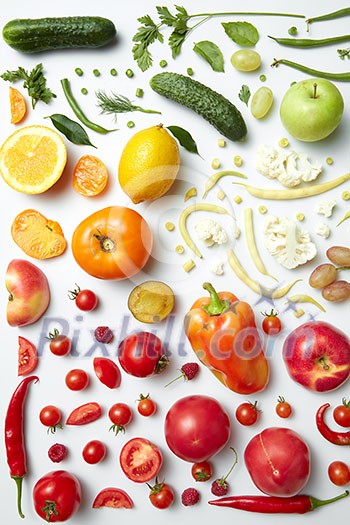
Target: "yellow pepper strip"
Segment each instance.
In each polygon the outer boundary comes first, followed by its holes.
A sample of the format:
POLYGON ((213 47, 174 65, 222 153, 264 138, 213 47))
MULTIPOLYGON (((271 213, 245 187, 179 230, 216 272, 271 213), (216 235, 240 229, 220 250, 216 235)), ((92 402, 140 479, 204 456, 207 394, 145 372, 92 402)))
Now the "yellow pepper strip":
POLYGON ((216 205, 204 203, 196 203, 198 204, 193 204, 184 209, 180 215, 179 222, 179 230, 182 236, 184 241, 187 245, 199 258, 203 258, 201 253, 189 234, 187 227, 187 220, 190 215, 194 212, 201 211, 208 211, 220 214, 226 214, 232 216, 225 208, 216 205))
POLYGON ((250 254, 252 260, 255 266, 259 272, 274 279, 274 280, 279 281, 275 277, 268 272, 262 260, 258 251, 255 237, 253 221, 253 212, 252 208, 244 208, 244 223, 246 239, 248 250, 250 254))
POLYGON ((191 198, 197 196, 197 189, 195 187, 191 187, 185 194, 184 198, 184 202, 188 201, 191 198))
POLYGON ((344 222, 348 219, 350 218, 350 212, 347 212, 342 219, 338 222, 336 226, 338 226, 344 222))
POLYGON ((321 310, 321 311, 326 312, 325 308, 317 301, 310 296, 309 295, 299 294, 301 295, 296 295, 289 297, 287 302, 298 303, 309 303, 313 304, 321 310))
POLYGON ((256 281, 251 278, 246 272, 238 259, 231 248, 227 253, 229 263, 234 272, 239 279, 256 293, 260 295, 274 299, 278 299, 286 295, 294 285, 303 279, 298 279, 288 284, 281 288, 277 289, 269 289, 265 287, 256 281))
POLYGON ((235 176, 240 178, 247 179, 247 176, 239 172, 228 170, 223 170, 225 171, 216 172, 211 175, 208 179, 205 186, 205 190, 202 198, 205 199, 208 193, 217 183, 222 177, 227 176, 235 176))
POLYGON ((308 197, 318 195, 328 191, 342 184, 350 179, 350 172, 344 175, 327 182, 304 187, 295 189, 280 190, 257 188, 243 183, 233 182, 235 184, 242 186, 253 196, 261 199, 276 200, 288 200, 308 197))

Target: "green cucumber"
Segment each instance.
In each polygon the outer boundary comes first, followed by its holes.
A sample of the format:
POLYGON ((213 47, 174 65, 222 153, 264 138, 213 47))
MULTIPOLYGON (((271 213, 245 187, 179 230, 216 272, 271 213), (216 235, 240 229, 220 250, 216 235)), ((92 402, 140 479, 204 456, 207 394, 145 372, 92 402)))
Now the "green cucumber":
POLYGON ((153 90, 158 93, 193 110, 200 115, 215 127, 222 135, 231 140, 236 141, 244 138, 247 132, 246 125, 242 116, 238 109, 227 99, 222 95, 201 83, 189 77, 175 73, 164 72, 157 74, 151 78, 150 85, 153 90))
POLYGON ((67 48, 96 48, 107 45, 115 38, 116 32, 116 28, 112 21, 105 18, 94 16, 75 16, 73 17, 63 17, 32 19, 14 19, 8 22, 3 28, 2 34, 5 42, 15 50, 27 53, 32 53, 49 50, 67 48))

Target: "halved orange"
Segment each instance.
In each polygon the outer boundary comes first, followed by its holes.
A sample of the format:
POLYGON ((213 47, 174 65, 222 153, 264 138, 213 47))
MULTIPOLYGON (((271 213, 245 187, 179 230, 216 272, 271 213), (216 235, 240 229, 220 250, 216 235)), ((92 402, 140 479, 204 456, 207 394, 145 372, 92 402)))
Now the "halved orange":
POLYGON ((104 163, 97 157, 90 155, 83 155, 78 161, 74 169, 73 176, 73 188, 79 193, 84 196, 95 196, 102 192, 106 186, 108 179, 108 172, 104 163))
POLYGON ((9 91, 10 104, 11 118, 11 123, 16 124, 22 121, 22 120, 26 114, 27 110, 26 103, 23 95, 16 89, 10 86, 9 91))
POLYGON ((0 173, 9 186, 18 191, 28 194, 36 194, 44 192, 50 188, 61 176, 66 163, 67 157, 66 147, 62 139, 58 133, 52 129, 42 125, 24 126, 12 134, 5 141, 0 150, 0 173))
POLYGON ((12 223, 11 232, 12 237, 16 244, 28 255, 37 259, 45 259, 58 256, 63 253, 66 248, 66 241, 61 227, 59 223, 48 219, 38 211, 33 209, 27 209, 18 214, 12 223))

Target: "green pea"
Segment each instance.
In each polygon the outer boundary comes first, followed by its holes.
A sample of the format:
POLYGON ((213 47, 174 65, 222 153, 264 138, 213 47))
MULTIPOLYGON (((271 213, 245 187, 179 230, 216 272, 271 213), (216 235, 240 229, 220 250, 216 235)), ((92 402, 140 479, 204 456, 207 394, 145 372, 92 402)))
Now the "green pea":
POLYGON ((84 73, 82 69, 77 67, 76 69, 75 67, 75 73, 79 76, 83 76, 84 73))
POLYGON ((137 88, 136 93, 135 92, 136 97, 141 98, 142 98, 144 94, 144 90, 141 88, 137 88))
POLYGON ((160 61, 159 64, 160 67, 164 68, 168 65, 167 61, 163 59, 163 60, 160 61))
POLYGON ((127 123, 127 127, 130 128, 131 128, 135 127, 135 123, 132 121, 128 121, 127 123))
POLYGON ((99 77, 101 74, 99 70, 98 69, 94 69, 93 72, 94 76, 99 77))
POLYGON ((259 80, 262 82, 265 82, 266 80, 266 75, 262 74, 259 76, 259 80))
POLYGON ((113 67, 110 71, 110 74, 113 76, 117 76, 117 70, 114 68, 113 67))
POLYGON ((129 69, 127 69, 125 73, 128 78, 132 78, 134 75, 133 69, 132 71, 129 67, 129 69))
POLYGON ((298 31, 297 27, 293 26, 288 29, 288 34, 292 36, 293 36, 297 35, 298 31))
POLYGON ((187 73, 189 76, 193 76, 194 72, 192 68, 190 67, 188 68, 187 69, 187 73))
POLYGON ((84 95, 87 95, 88 94, 88 90, 84 87, 81 89, 81 93, 84 95))

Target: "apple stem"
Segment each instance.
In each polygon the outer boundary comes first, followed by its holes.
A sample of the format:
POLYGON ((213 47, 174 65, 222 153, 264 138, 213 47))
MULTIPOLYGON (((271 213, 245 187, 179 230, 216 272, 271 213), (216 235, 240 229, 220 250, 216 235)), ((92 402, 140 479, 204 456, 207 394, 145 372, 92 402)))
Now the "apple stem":
POLYGON ((321 365, 326 371, 330 369, 329 365, 326 362, 324 357, 322 357, 319 361, 321 365))
POLYGON ((316 99, 317 97, 317 87, 318 87, 317 83, 314 83, 313 86, 314 89, 313 94, 313 98, 316 99))

